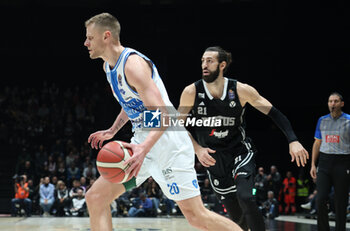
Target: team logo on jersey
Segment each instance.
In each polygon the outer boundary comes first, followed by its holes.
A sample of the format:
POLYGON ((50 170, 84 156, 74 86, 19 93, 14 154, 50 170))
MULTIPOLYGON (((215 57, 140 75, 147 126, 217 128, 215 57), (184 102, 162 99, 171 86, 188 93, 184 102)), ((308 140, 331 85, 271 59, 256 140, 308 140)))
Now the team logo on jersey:
POLYGON ((120 93, 124 95, 126 94, 125 90, 123 89, 119 89, 120 93))
POLYGON ((143 122, 144 128, 160 128, 161 126, 161 113, 158 108, 157 110, 148 110, 144 111, 144 120, 143 122))
POLYGON ((118 83, 121 87, 122 85, 122 77, 119 73, 118 78, 118 83))
POLYGON ((204 102, 202 101, 203 102, 199 103, 199 106, 205 106, 204 102))
POLYGON ((231 100, 235 99, 235 94, 233 90, 231 89, 229 89, 228 94, 229 99, 231 100))
POLYGON ((198 98, 200 98, 204 99, 205 98, 205 94, 203 93, 198 93, 198 98))
POLYGON ((215 179, 214 178, 213 184, 216 186, 220 185, 219 184, 219 180, 215 179))
POLYGON ((196 179, 192 181, 193 186, 196 188, 200 187, 198 185, 198 181, 196 179))
POLYGON ((229 107, 234 108, 236 106, 236 102, 235 101, 231 101, 229 104, 229 107))

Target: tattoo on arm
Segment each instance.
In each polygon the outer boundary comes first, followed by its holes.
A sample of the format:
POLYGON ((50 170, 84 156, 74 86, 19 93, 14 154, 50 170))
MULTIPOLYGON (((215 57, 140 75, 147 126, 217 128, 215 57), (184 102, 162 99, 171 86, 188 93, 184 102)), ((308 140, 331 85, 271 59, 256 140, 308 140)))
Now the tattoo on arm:
POLYGON ((126 122, 124 119, 120 119, 119 122, 116 127, 117 130, 121 129, 126 122))

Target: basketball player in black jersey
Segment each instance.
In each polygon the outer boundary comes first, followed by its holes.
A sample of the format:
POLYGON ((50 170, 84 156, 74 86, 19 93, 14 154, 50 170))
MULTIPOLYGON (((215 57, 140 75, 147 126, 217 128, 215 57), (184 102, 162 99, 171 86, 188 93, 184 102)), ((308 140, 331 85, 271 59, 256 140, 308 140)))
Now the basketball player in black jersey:
POLYGON ((305 165, 309 157, 308 153, 298 141, 288 119, 267 100, 263 97, 251 86, 222 76, 231 62, 231 54, 219 47, 208 47, 202 57, 202 79, 188 86, 183 90, 180 101, 179 110, 180 114, 186 115, 192 111, 192 115, 198 119, 221 119, 221 126, 215 127, 193 127, 194 137, 191 137, 197 156, 201 164, 207 168, 211 184, 216 194, 225 206, 231 219, 239 223, 244 230, 249 227, 251 231, 265 230, 264 220, 258 209, 254 196, 254 182, 255 166, 254 155, 256 151, 251 140, 245 135, 245 127, 244 114, 247 102, 248 103, 271 118, 287 137, 292 162, 296 161, 298 166, 305 165))

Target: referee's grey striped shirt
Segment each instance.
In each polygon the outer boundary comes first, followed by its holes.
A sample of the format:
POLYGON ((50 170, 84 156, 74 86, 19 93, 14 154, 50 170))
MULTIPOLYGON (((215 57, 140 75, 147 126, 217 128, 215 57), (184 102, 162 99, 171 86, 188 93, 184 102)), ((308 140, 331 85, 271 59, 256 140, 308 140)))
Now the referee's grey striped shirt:
POLYGON ((338 118, 334 120, 330 114, 321 117, 318 121, 315 134, 315 138, 323 140, 319 151, 328 154, 350 154, 350 115, 345 113, 341 113, 343 114, 338 118))

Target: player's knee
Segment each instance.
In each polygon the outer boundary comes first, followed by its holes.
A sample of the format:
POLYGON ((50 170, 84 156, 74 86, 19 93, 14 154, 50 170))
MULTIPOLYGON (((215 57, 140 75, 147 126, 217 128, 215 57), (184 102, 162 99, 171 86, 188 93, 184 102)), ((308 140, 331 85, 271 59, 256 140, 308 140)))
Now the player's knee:
POLYGON ((85 196, 85 200, 88 206, 93 206, 94 204, 99 205, 99 204, 101 205, 105 200, 104 196, 100 193, 99 193, 95 190, 92 188, 86 192, 85 196))
POLYGON ((188 210, 182 211, 188 221, 191 226, 198 228, 202 230, 207 230, 207 224, 209 217, 207 212, 205 209, 201 210, 196 210, 196 211, 189 209, 188 210))

